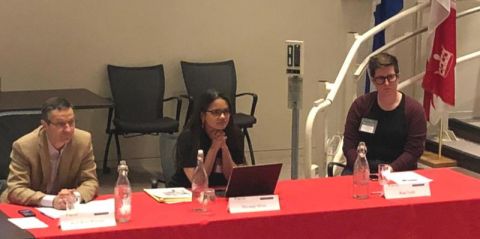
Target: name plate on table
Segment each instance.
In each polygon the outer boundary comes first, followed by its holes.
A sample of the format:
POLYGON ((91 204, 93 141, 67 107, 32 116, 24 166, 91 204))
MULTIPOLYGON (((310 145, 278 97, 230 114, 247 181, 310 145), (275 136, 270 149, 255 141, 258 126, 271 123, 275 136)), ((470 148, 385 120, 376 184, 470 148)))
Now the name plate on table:
POLYGON ((112 197, 111 199, 101 200, 95 200, 85 204, 81 204, 71 212, 60 210, 61 214, 59 214, 60 222, 60 226, 62 230, 71 230, 93 228, 114 226, 116 225, 114 209, 114 200, 112 197))
POLYGON ((383 186, 385 199, 395 199, 406 198, 427 196, 431 196, 429 184, 432 180, 422 176, 414 172, 409 171, 407 172, 396 172, 385 175, 387 180, 390 182, 384 185, 383 186))
POLYGON ((106 227, 115 226, 116 224, 114 213, 110 212, 104 212, 100 213, 78 213, 75 215, 64 215, 60 217, 60 226, 62 230, 72 230, 92 228, 106 227))
POLYGON ((236 197, 230 197, 228 200, 228 207, 230 213, 243 213, 252 212, 271 211, 280 210, 280 207, 278 195, 261 195, 263 196, 258 196, 236 197))

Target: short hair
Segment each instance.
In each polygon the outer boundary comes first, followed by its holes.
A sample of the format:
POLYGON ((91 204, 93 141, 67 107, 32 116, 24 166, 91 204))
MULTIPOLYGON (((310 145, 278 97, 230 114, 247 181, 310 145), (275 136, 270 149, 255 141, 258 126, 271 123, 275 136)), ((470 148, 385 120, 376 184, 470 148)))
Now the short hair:
POLYGON ((73 106, 67 99, 60 97, 51 97, 45 101, 42 107, 41 114, 41 119, 46 122, 49 123, 49 116, 51 111, 56 110, 63 110, 71 108, 73 108, 73 106))
POLYGON ((395 73, 398 74, 399 70, 398 61, 396 57, 387 53, 382 52, 374 56, 373 56, 369 59, 368 68, 368 72, 369 76, 373 78, 375 75, 375 71, 380 68, 384 67, 393 66, 394 68, 395 73))

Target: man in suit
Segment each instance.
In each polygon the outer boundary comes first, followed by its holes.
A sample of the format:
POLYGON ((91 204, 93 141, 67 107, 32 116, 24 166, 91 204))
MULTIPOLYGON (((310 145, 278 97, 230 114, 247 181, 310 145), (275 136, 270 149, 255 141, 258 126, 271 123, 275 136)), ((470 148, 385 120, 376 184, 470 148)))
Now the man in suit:
POLYGON ((86 202, 91 200, 96 196, 98 189, 98 183, 90 133, 79 129, 75 129, 75 115, 71 103, 63 98, 54 97, 47 100, 42 107, 42 113, 41 126, 14 142, 12 147, 10 169, 7 181, 7 188, 0 197, 0 202, 7 202, 24 205, 53 207, 57 209, 65 209, 67 198, 75 197, 86 202))

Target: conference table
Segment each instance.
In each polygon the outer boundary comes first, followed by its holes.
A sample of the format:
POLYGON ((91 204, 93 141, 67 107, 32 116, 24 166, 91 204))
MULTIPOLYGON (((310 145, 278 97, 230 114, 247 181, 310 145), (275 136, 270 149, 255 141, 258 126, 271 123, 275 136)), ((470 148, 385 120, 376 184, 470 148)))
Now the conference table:
MULTIPOLYGON (((418 173, 433 180, 430 184, 431 196, 402 199, 388 199, 372 194, 367 200, 357 200, 352 198, 352 176, 346 176, 327 178, 279 181, 275 193, 279 196, 281 210, 264 212, 229 214, 227 207, 227 199, 219 198, 211 205, 209 213, 193 212, 191 203, 166 204, 158 203, 143 192, 134 192, 132 200, 132 217, 130 222, 118 224, 117 226, 82 230, 63 231, 57 226, 59 221, 37 213, 39 219, 49 225, 49 228, 27 230, 36 238, 204 238, 480 238, 480 180, 447 168, 418 170, 418 173)), ((29 207, 7 204, 0 204, 0 210, 10 217, 21 217, 17 211, 29 207)), ((370 185, 371 191, 379 190, 379 183, 371 181, 370 185)), ((111 195, 102 195, 99 199, 111 198, 111 195)))

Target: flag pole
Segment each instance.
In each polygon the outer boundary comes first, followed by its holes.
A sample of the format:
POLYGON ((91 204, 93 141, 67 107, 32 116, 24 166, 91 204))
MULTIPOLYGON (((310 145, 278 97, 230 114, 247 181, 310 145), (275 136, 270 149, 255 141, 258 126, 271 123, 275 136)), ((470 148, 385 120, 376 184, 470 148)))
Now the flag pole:
POLYGON ((440 120, 440 128, 438 138, 439 141, 438 142, 439 145, 438 150, 438 159, 441 159, 442 157, 443 138, 443 132, 444 128, 443 117, 441 117, 440 120))

